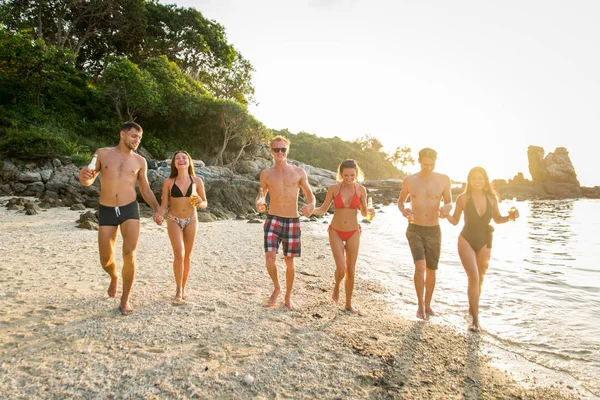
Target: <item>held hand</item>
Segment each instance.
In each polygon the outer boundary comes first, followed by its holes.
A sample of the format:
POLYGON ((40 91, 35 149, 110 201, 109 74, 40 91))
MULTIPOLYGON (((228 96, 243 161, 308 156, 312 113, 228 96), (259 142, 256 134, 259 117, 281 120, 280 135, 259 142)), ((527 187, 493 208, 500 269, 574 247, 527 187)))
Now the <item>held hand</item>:
POLYGON ((307 218, 311 216, 315 208, 316 207, 312 204, 305 204, 301 209, 302 214, 307 218))
POLYGON ((81 175, 84 180, 89 180, 93 179, 95 175, 95 171, 87 167, 83 167, 81 171, 81 175))
POLYGON ((517 210, 515 210, 514 215, 514 220, 516 220, 519 216, 519 211, 517 210))
POLYGON ((153 219, 157 225, 161 226, 164 220, 164 217, 159 212, 155 212, 153 216, 153 219))
POLYGON ((266 204, 262 203, 255 202, 255 206, 258 213, 264 213, 266 210, 266 204))
POLYGON ((450 214, 450 212, 452 208, 452 204, 451 203, 447 203, 449 204, 446 204, 439 209, 439 217, 442 218, 447 218, 450 214))

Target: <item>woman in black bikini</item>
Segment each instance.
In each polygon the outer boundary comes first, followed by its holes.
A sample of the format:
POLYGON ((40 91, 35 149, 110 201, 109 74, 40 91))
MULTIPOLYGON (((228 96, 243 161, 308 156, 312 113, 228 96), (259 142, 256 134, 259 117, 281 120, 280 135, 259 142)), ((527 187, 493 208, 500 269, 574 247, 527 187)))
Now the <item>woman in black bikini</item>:
POLYGON ((191 256, 197 232, 197 216, 195 207, 206 208, 207 204, 203 181, 196 176, 190 155, 185 151, 176 151, 171 162, 171 172, 169 178, 164 180, 162 189, 161 214, 164 215, 168 210, 167 227, 169 236, 172 246, 174 256, 173 267, 176 285, 176 293, 172 303, 176 305, 183 304, 186 299, 185 289, 191 265, 191 256), (193 205, 191 195, 197 196, 193 205))
MULTIPOLYGON (((342 280, 346 277, 345 288, 346 300, 345 309, 353 313, 360 313, 351 303, 354 283, 356 264, 360 242, 361 230, 357 218, 358 208, 363 216, 367 217, 367 193, 365 188, 357 182, 362 180, 363 173, 354 160, 345 160, 339 165, 337 178, 340 182, 330 186, 325 199, 321 207, 315 209, 312 214, 324 214, 329 208, 333 200, 334 206, 334 214, 328 231, 329 235, 330 245, 336 265, 335 278, 335 284, 333 289, 332 298, 336 303, 339 299, 340 285, 342 280)), ((368 211, 374 215, 374 210, 368 211)))
MULTIPOLYGON (((453 225, 457 225, 464 209, 464 226, 458 238, 458 252, 462 263, 468 277, 468 287, 469 309, 473 319, 469 329, 473 331, 479 331, 479 302, 483 281, 489 265, 492 243, 492 234, 494 229, 489 223, 493 219, 496 224, 501 224, 509 221, 509 216, 501 216, 498 205, 498 196, 491 186, 486 171, 480 167, 475 167, 469 172, 465 191, 457 197, 454 215, 445 217, 453 225)), ((513 217, 518 218, 518 210, 513 217)))

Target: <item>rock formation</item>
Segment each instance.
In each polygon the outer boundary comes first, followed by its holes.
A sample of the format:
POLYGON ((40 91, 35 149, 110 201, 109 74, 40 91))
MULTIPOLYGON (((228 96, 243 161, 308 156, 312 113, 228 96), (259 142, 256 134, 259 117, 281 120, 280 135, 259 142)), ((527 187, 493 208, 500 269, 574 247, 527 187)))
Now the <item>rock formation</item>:
POLYGON ((548 194, 561 198, 574 198, 582 196, 581 186, 576 174, 575 169, 570 159, 567 149, 563 147, 557 147, 554 153, 549 153, 544 159, 544 152, 543 148, 536 146, 529 146, 528 151, 529 169, 534 183, 541 183, 548 194))

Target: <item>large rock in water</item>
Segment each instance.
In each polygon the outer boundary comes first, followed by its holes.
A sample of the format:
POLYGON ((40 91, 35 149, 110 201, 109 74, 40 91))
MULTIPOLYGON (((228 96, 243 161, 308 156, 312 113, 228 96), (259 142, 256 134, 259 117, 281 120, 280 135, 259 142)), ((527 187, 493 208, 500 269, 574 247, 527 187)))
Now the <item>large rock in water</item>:
POLYGON ((567 149, 563 147, 557 147, 554 153, 549 153, 544 159, 544 149, 537 146, 529 146, 528 151, 529 170, 532 177, 532 182, 548 182, 568 184, 580 187, 580 182, 578 181, 575 169, 570 159, 567 149))
POLYGON ((582 191, 573 165, 570 159, 567 149, 563 147, 557 147, 554 153, 549 153, 545 158, 543 148, 536 146, 529 146, 528 151, 529 168, 532 178, 533 184, 542 184, 544 189, 548 194, 557 198, 574 198, 581 197, 582 191))

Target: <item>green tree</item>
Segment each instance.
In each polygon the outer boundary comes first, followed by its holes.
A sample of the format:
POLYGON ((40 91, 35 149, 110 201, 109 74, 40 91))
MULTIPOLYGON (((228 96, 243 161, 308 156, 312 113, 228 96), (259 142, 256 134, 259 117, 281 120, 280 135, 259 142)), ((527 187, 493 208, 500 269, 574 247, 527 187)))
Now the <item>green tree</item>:
POLYGON ((376 138, 371 135, 367 134, 361 138, 356 140, 355 143, 359 144, 359 145, 362 149, 363 150, 371 150, 377 152, 378 152, 383 148, 383 144, 376 138))
POLYGON ((140 70, 139 67, 127 59, 120 57, 113 57, 107 66, 100 80, 100 86, 104 94, 111 99, 114 105, 114 109, 119 121, 123 122, 128 121, 134 121, 140 113, 152 114, 160 110, 163 106, 157 82, 149 72, 140 70))
POLYGON ((397 147, 394 153, 388 157, 389 161, 396 166, 399 167, 400 171, 404 172, 404 168, 408 165, 414 165, 415 161, 411 154, 412 152, 411 148, 407 147, 397 147))

